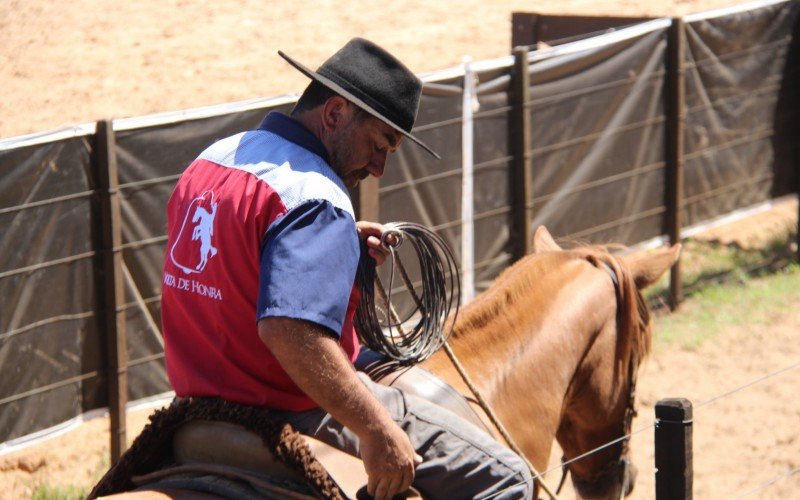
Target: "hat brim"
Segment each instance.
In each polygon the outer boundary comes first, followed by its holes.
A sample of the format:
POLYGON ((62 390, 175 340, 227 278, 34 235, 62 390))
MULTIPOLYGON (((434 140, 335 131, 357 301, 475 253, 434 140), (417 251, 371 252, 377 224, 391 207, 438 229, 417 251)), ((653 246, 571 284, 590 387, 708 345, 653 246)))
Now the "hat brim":
POLYGON ((379 112, 367 104, 362 100, 329 79, 311 70, 279 50, 278 54, 299 71, 314 80, 324 85, 344 97, 355 105, 371 114, 419 145, 438 160, 441 160, 440 156, 424 143, 416 137, 403 129, 395 123, 388 119, 379 112))

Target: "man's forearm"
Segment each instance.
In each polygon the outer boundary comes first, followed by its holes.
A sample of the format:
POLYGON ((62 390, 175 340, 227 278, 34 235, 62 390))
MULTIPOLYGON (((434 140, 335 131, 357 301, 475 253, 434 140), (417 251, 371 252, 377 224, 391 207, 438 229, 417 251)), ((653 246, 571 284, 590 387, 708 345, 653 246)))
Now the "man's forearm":
POLYGON ((361 437, 365 433, 379 432, 393 422, 387 411, 361 382, 337 342, 321 327, 315 324, 288 318, 267 318, 259 322, 259 335, 290 377, 309 397, 341 423, 361 437))

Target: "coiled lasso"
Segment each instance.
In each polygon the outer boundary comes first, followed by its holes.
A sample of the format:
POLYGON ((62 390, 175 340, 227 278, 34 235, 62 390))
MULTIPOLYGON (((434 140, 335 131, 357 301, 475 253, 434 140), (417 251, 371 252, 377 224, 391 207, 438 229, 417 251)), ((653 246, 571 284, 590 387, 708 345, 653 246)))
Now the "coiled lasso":
POLYGON ((385 230, 381 238, 382 245, 389 250, 391 266, 388 289, 384 289, 375 269, 375 262, 363 252, 358 271, 358 278, 361 284, 361 295, 354 322, 356 330, 363 344, 402 366, 410 366, 425 360, 441 348, 451 333, 460 302, 460 280, 453 253, 440 236, 424 226, 408 222, 385 223, 385 230), (400 276, 413 301, 413 310, 401 321, 392 304, 392 297, 396 273, 400 276), (398 249, 403 243, 412 245, 418 260, 420 275, 418 282, 414 283, 399 258, 398 249), (376 291, 380 301, 378 305, 375 301, 376 291), (384 319, 379 319, 379 310, 384 319), (448 322, 451 311, 453 315, 448 322))

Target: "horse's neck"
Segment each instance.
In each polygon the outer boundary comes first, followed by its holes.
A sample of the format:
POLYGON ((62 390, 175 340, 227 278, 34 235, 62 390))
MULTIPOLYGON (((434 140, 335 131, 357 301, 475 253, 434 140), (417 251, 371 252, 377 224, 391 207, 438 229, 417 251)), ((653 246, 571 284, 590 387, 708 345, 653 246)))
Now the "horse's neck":
POLYGON ((499 277, 495 284, 463 309, 454 327, 450 343, 465 364, 474 367, 474 372, 480 376, 486 389, 490 389, 490 381, 516 374, 523 375, 527 380, 538 376, 553 377, 537 367, 549 364, 549 360, 556 360, 561 372, 569 372, 564 366, 577 366, 600 321, 599 316, 606 316, 606 311, 598 311, 597 306, 613 292, 611 282, 584 260, 575 258, 565 253, 551 253, 531 256, 499 277), (606 290, 596 290, 605 286, 606 290))
MULTIPOLYGON (((561 416, 563 402, 573 377, 591 341, 604 306, 596 289, 605 284, 584 260, 570 259, 566 254, 555 253, 529 257, 503 274, 491 288, 466 307, 455 326, 451 346, 482 395, 499 415, 508 428, 529 429, 535 421, 538 435, 523 436, 521 446, 532 459, 547 454, 561 416)), ((427 367, 457 387, 465 389, 463 382, 444 355, 438 354, 427 363, 427 367)))

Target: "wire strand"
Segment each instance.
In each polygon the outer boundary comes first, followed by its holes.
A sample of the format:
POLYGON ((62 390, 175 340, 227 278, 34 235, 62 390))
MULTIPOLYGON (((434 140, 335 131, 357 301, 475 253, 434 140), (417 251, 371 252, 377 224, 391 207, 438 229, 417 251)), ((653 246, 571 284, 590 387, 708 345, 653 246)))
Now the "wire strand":
MULTIPOLYGON (((529 480, 519 482, 509 486, 508 489, 537 480, 551 472, 562 469, 562 467, 583 459, 592 454, 630 438, 633 436, 655 427, 655 422, 644 427, 597 447, 569 460, 565 461, 560 464, 535 475, 529 480)), ((486 497, 482 497, 481 500, 488 500, 496 497, 502 494, 503 490, 486 497)))
POLYGON ((775 371, 753 380, 719 395, 713 397, 699 404, 694 406, 695 409, 700 408, 716 401, 734 394, 768 379, 797 368, 800 367, 800 361, 794 364, 775 371))
POLYGON ((800 472, 800 467, 796 467, 784 473, 774 477, 760 484, 756 487, 738 496, 734 497, 734 500, 746 497, 763 490, 775 483, 793 475, 800 472))

